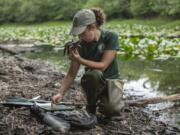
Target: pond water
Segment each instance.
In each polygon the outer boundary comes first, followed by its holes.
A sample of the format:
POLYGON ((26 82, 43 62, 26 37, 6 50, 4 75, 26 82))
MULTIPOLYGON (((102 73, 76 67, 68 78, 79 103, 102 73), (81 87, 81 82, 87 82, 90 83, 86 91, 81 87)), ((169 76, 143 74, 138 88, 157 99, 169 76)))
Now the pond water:
MULTIPOLYGON (((162 60, 146 61, 142 60, 120 61, 120 69, 122 76, 123 79, 127 80, 124 87, 125 91, 125 95, 126 97, 130 97, 136 99, 150 98, 155 97, 169 95, 176 94, 180 93, 180 60, 178 59, 170 59, 166 60, 162 60)), ((180 124, 180 108, 178 108, 180 103, 179 101, 175 102, 166 102, 155 104, 148 105, 145 111, 152 112, 154 116, 158 119, 164 121, 169 124, 179 126, 180 124)))
MULTIPOLYGON (((120 70, 121 78, 126 81, 125 82, 124 89, 124 95, 126 99, 139 99, 156 97, 160 96, 169 95, 180 93, 180 59, 157 60, 150 61, 134 59, 135 60, 124 60, 120 58, 119 59, 120 70)), ((152 114, 156 119, 164 121, 172 125, 180 126, 180 110, 179 106, 180 102, 179 101, 175 102, 167 102, 150 105, 148 105, 144 110, 152 114)), ((51 62, 55 65, 60 69, 66 72, 68 68, 69 64, 69 60, 64 56, 63 55, 62 51, 58 50, 54 51, 48 51, 44 50, 42 51, 30 53, 26 53, 25 56, 34 59, 39 59, 51 62)))

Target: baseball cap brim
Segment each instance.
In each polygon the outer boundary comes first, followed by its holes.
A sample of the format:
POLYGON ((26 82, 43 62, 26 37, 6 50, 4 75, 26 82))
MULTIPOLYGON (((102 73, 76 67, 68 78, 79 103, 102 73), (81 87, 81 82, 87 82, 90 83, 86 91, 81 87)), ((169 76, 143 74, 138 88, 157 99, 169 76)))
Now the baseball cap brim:
POLYGON ((80 26, 78 27, 72 27, 70 32, 69 35, 75 35, 76 36, 80 34, 85 31, 85 28, 86 30, 87 26, 80 26))

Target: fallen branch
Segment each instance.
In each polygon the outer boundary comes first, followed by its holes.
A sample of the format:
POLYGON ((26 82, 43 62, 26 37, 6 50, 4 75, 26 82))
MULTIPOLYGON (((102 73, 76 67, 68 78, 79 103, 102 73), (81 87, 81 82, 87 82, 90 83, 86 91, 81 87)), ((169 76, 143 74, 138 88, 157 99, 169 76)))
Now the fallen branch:
POLYGON ((14 51, 2 46, 0 46, 0 50, 10 53, 11 55, 15 55, 18 54, 14 51))
POLYGON ((24 61, 24 58, 20 56, 16 55, 19 54, 17 52, 5 47, 1 46, 0 45, 0 50, 1 50, 8 53, 12 55, 18 60, 20 61, 24 61))
POLYGON ((180 94, 173 94, 175 95, 165 96, 152 98, 139 100, 129 101, 127 101, 127 104, 130 106, 144 106, 148 104, 154 104, 163 102, 168 101, 173 101, 180 100, 180 94))

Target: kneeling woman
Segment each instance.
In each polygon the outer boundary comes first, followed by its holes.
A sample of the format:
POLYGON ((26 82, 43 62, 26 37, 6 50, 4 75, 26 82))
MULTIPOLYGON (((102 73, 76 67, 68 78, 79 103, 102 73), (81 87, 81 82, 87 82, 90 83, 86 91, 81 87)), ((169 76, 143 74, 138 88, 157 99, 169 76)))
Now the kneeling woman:
POLYGON ((113 32, 107 31, 99 28, 105 21, 105 16, 104 12, 100 9, 82 9, 76 13, 73 19, 73 25, 70 34, 79 37, 81 46, 79 51, 75 49, 70 49, 69 57, 71 60, 71 64, 68 72, 63 81, 62 85, 58 94, 52 97, 52 103, 56 104, 61 101, 65 93, 68 89, 70 85, 75 78, 81 64, 85 66, 85 73, 81 79, 81 84, 84 92, 85 92, 87 99, 87 112, 95 114, 96 112, 96 108, 98 107, 100 112, 105 115, 108 116, 118 115, 120 111, 124 105, 124 103, 122 99, 122 95, 123 85, 119 78, 118 64, 117 62, 116 53, 119 49, 118 39, 118 35, 113 32))

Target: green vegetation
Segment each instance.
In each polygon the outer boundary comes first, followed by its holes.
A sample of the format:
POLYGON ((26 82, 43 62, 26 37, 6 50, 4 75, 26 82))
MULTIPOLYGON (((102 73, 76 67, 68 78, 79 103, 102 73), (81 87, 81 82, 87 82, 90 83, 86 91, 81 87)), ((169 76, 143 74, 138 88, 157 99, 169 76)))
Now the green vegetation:
MULTIPOLYGON (((115 20, 106 24, 104 27, 106 29, 117 32, 119 35, 119 40, 121 51, 119 52, 119 56, 124 56, 126 59, 130 59, 138 57, 145 59, 167 58, 171 56, 172 57, 180 57, 180 38, 177 37, 180 35, 180 21, 170 22, 165 23, 159 20, 151 21, 146 22, 138 20, 127 20, 125 21, 115 20)), ((50 23, 37 24, 33 25, 2 25, 0 28, 0 43, 11 42, 30 42, 39 45, 45 44, 48 45, 54 45, 52 46, 58 45, 63 48, 64 43, 72 38, 67 35, 71 26, 69 22, 53 22, 55 23, 50 22, 50 23)))
POLYGON ((159 16, 165 18, 176 19, 180 18, 180 1, 178 0, 110 0, 112 1, 106 0, 75 0, 71 1, 63 0, 15 0, 0 0, 0 23, 10 22, 27 23, 41 22, 48 21, 67 20, 71 20, 76 11, 77 11, 83 8, 100 7, 105 11, 109 19, 126 18, 138 18, 136 17, 145 18, 150 18, 159 16))

